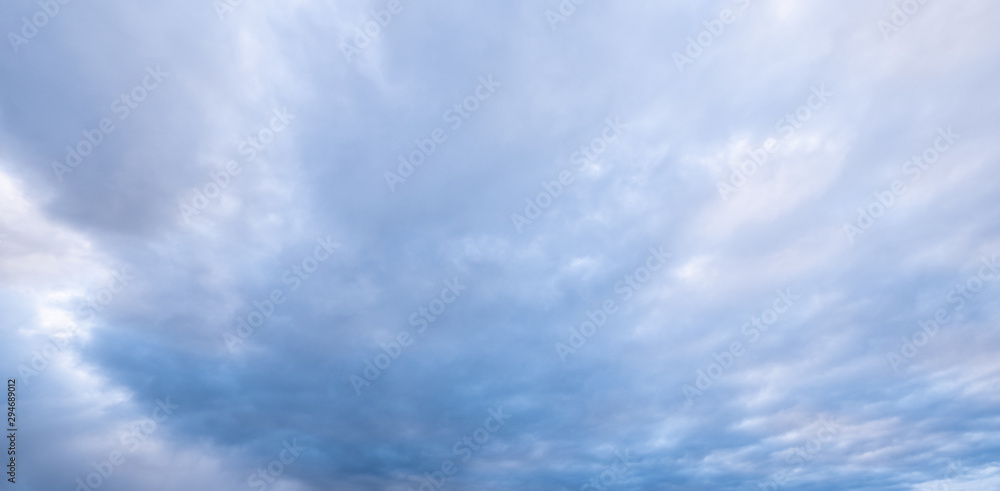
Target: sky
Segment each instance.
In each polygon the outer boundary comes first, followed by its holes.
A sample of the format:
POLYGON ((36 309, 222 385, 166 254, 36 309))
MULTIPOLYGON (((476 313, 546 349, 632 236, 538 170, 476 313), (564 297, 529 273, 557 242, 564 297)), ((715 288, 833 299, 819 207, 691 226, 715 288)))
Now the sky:
POLYGON ((997 204, 1000 115, 1000 4, 986 0, 692 1, 513 0, 501 2, 250 0, 153 1, 15 0, 0 8, 0 238, 0 367, 15 414, 3 434, 16 447, 0 490, 566 491, 645 490, 865 490, 970 491, 1000 489, 1000 209, 997 204))

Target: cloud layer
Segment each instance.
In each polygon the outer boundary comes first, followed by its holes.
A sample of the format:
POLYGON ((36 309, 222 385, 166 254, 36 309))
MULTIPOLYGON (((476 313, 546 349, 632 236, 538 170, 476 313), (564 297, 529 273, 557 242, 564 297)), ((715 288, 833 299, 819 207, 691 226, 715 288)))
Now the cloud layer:
POLYGON ((677 5, 562 1, 449 4, 398 0, 366 2, 182 1, 138 4, 43 1, 0 6, 9 41, 0 60, 0 259, 3 374, 18 380, 18 485, 24 489, 365 490, 709 490, 768 489, 991 490, 1000 486, 998 319, 1000 215, 996 214, 1000 49, 994 38, 1000 7, 991 2, 725 0, 677 5))

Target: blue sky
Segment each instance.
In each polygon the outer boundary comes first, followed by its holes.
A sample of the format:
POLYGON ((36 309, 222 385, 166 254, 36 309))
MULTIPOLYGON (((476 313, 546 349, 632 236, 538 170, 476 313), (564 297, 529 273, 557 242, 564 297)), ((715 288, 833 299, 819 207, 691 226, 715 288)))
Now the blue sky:
POLYGON ((1000 53, 996 2, 731 0, 664 4, 570 0, 487 2, 248 0, 125 3, 44 0, 7 2, 0 9, 6 43, 0 51, 0 370, 18 386, 17 482, 0 488, 34 490, 739 490, 1000 490, 1000 333, 1000 215, 997 208, 1000 53))

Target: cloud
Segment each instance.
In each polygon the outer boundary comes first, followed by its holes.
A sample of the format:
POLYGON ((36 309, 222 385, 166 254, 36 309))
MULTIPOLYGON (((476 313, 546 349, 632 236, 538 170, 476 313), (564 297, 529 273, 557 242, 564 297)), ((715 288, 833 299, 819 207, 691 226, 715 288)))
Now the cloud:
MULTIPOLYGON (((17 479, 28 489, 282 489, 425 489, 454 465, 443 486, 471 490, 534 489, 617 489, 990 489, 997 479, 996 418, 996 284, 970 282, 1000 249, 994 217, 997 47, 991 36, 1000 12, 991 2, 924 3, 886 38, 879 25, 915 2, 813 4, 740 0, 669 6, 564 1, 456 5, 382 2, 302 2, 179 2, 143 5, 66 3, 28 42, 0 58, 7 96, 0 105, 0 260, 4 373, 19 377, 20 441, 17 479), (891 360, 941 308, 950 319, 899 364, 891 360), (947 127, 961 136, 932 162, 914 163, 947 127), (599 324, 564 363, 557 348, 589 323, 599 324), (500 431, 476 432, 497 409, 512 414, 500 431), (400 159, 410 159, 413 172, 391 190, 384 175, 400 171, 400 159), (670 252, 663 266, 643 273, 651 248, 670 252), (890 204, 878 200, 897 180, 906 187, 890 204), (484 77, 498 81, 488 98, 475 95, 484 77), (455 281, 467 287, 451 303, 442 291, 455 281), (625 471, 607 473, 622 453, 633 459, 625 471), (610 300, 619 309, 600 322, 593 316, 610 300), (622 121, 620 135, 607 136, 608 121, 622 121), (530 224, 516 228, 513 215, 530 216, 530 224), (674 53, 692 57, 680 71, 674 53)), ((11 33, 42 6, 2 6, 11 33)))

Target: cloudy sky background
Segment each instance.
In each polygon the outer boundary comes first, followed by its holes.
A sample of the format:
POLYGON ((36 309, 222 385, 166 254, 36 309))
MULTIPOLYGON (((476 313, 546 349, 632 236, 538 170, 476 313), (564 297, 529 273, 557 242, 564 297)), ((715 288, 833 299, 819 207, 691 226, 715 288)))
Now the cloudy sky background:
MULTIPOLYGON (((929 2, 885 37, 894 1, 728 0, 667 5, 589 0, 553 26, 559 1, 401 2, 402 9, 361 52, 346 56, 343 49, 388 1, 248 1, 222 14, 211 1, 69 2, 24 44, 7 42, 0 57, 0 369, 18 382, 18 484, 0 489, 77 489, 116 450, 125 458, 97 487, 107 490, 238 489, 306 490, 416 490, 449 459, 458 466, 445 490, 579 490, 593 479, 610 489, 992 490, 1000 488, 1000 288, 987 279, 977 293, 955 294, 1000 253, 1000 209, 997 205, 1000 111, 1000 5, 989 1, 929 2), (447 137, 415 172, 391 191, 384 176, 439 127, 447 137), (778 144, 764 166, 724 200, 717 186, 772 137, 778 144), (557 346, 609 299, 619 308, 585 343, 561 360, 557 346), (229 350, 238 322, 277 289, 287 298, 253 335, 229 350), (519 232, 511 219, 565 170, 574 181, 519 232), (53 167, 106 117, 115 127, 71 173, 53 167), (844 230, 897 179, 907 190, 859 236, 844 230), (466 289, 420 334, 409 319, 456 279, 466 289), (499 408, 511 416, 465 463, 455 447, 499 408), (369 386, 351 383, 403 331, 415 339, 369 386), (681 71, 676 56, 726 8, 735 18, 681 71), (241 168, 221 193, 185 219, 182 210, 232 160, 241 168), (457 129, 444 117, 490 77, 500 84, 457 129), (285 274, 317 251, 317 240, 334 242, 333 251, 294 292, 285 274), (821 88, 833 95, 790 135, 775 126, 821 88), (276 110, 293 116, 252 160, 239 145, 271 122, 276 110), (114 102, 158 69, 167 75, 125 118, 114 102), (742 327, 772 307, 781 292, 791 291, 792 305, 759 337, 742 327), (574 153, 604 133, 609 119, 624 126, 602 154, 581 166, 574 153), (695 397, 689 389, 735 341, 743 353, 695 397), (918 175, 903 166, 950 130, 957 139, 918 175), (648 261, 651 249, 670 255, 630 297, 620 283, 648 261), (911 357, 897 354, 940 309, 950 319, 911 357), (268 482, 253 479, 292 442, 305 450, 268 482), (135 278, 113 295, 103 290, 122 272, 135 278), (177 408, 153 427, 150 420, 167 398, 177 408)), ((1 30, 17 34, 41 6, 22 0, 0 6, 1 30)))

